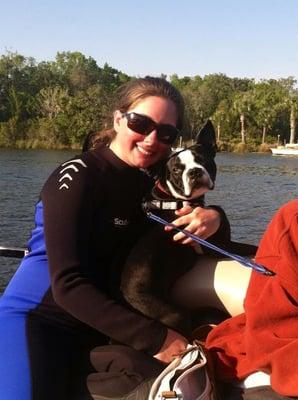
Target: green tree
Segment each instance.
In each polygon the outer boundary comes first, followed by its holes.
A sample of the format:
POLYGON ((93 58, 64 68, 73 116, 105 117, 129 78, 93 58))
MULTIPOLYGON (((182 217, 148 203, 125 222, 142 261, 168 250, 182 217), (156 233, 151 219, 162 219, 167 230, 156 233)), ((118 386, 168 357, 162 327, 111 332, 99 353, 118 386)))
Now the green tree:
POLYGON ((81 90, 86 89, 99 81, 99 74, 100 70, 96 62, 93 58, 84 56, 81 52, 58 52, 56 56, 55 62, 52 66, 54 73, 58 75, 60 79, 60 83, 70 90, 70 93, 74 94, 77 91, 81 90))
POLYGON ((27 106, 34 95, 31 85, 31 77, 35 66, 35 62, 33 58, 27 58, 17 53, 8 52, 8 53, 0 57, 0 121, 7 121, 14 116, 14 112, 18 111, 18 118, 21 116, 25 117, 28 110, 27 106), (22 101, 16 99, 22 97, 22 101), (22 103, 22 110, 19 109, 22 103))
POLYGON ((230 136, 227 135, 230 133, 232 120, 231 109, 231 101, 228 99, 223 99, 219 104, 215 112, 212 116, 212 120, 216 128, 217 132, 217 141, 221 141, 223 134, 227 140, 230 136))
POLYGON ((262 143, 266 143, 266 137, 269 129, 271 130, 276 119, 277 119, 281 105, 282 105, 285 92, 284 88, 277 81, 273 80, 268 81, 264 80, 255 85, 252 92, 252 100, 254 104, 254 115, 253 117, 255 121, 257 126, 262 129, 262 143))
MULTIPOLYGON (((286 118, 287 122, 286 124, 287 128, 281 129, 283 141, 287 141, 292 144, 295 143, 296 129, 296 116, 298 105, 298 92, 295 87, 296 81, 292 76, 287 78, 278 79, 277 83, 281 89, 281 99, 279 103, 279 111, 281 116, 286 118), (283 133, 284 130, 287 133, 283 133)), ((284 118, 281 119, 284 121, 284 118)))
MULTIPOLYGON (((183 78, 179 78, 177 74, 174 74, 170 76, 170 81, 177 89, 181 91, 191 82, 192 78, 191 77, 185 76, 183 78)), ((197 81, 199 81, 202 79, 198 76, 197 76, 193 78, 193 79, 197 81)))
POLYGON ((115 92, 120 85, 125 83, 129 81, 130 77, 105 63, 102 69, 100 69, 99 74, 99 78, 98 82, 105 90, 106 91, 111 94, 115 92))
POLYGON ((247 128, 246 123, 248 119, 252 117, 253 111, 253 98, 252 91, 248 91, 246 92, 240 92, 235 95, 234 98, 233 106, 236 113, 239 117, 240 123, 241 130, 240 128, 241 141, 242 145, 247 143, 247 128))
POLYGON ((112 97, 110 93, 105 90, 102 85, 97 84, 88 88, 87 90, 78 92, 69 104, 68 113, 70 123, 68 129, 68 136, 71 144, 81 144, 84 138, 89 131, 95 131, 110 126, 111 121, 109 121, 112 97))
POLYGON ((290 144, 294 144, 295 143, 296 133, 296 117, 298 106, 298 96, 297 92, 291 94, 290 105, 290 138, 289 142, 290 144))
POLYGON ((42 88, 36 97, 35 103, 35 107, 38 114, 44 117, 51 119, 55 118, 58 114, 65 111, 67 106, 71 99, 68 93, 68 90, 63 88, 59 86, 52 87, 48 87, 42 88))

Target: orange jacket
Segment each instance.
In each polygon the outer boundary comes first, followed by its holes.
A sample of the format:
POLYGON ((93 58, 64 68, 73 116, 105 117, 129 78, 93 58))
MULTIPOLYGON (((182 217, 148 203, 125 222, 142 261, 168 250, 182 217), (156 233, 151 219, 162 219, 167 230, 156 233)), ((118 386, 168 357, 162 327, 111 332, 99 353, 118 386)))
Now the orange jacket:
POLYGON ((298 396, 298 390, 298 200, 293 200, 282 207, 276 214, 269 225, 261 241, 256 257, 256 262, 262 264, 277 274, 273 277, 268 277, 253 271, 244 303, 245 313, 227 320, 222 323, 211 332, 207 339, 207 346, 212 352, 215 357, 218 375, 221 380, 242 379, 257 371, 262 371, 271 375, 271 386, 277 392, 286 396, 298 396))

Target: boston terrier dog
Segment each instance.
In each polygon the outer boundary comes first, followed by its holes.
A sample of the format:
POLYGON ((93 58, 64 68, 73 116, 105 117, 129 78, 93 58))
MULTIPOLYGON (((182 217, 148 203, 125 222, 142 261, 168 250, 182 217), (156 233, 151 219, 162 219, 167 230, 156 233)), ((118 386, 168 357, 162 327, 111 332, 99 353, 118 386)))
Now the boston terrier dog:
MULTIPOLYGON (((189 335, 191 331, 191 322, 189 313, 171 300, 171 289, 178 278, 193 267, 198 255, 192 246, 175 243, 172 238, 173 234, 165 232, 162 225, 154 223, 153 228, 140 239, 128 257, 121 278, 121 291, 126 301, 136 309, 148 316, 161 322, 185 335, 189 335)), ((174 211, 186 203, 195 207, 199 205, 204 206, 204 194, 214 188, 216 173, 216 165, 214 160, 216 153, 216 143, 215 132, 211 120, 207 122, 198 134, 194 145, 172 154, 158 173, 158 179, 152 191, 152 198, 145 205, 146 209, 170 222, 177 218, 174 211)), ((219 240, 230 241, 230 232, 226 232, 228 237, 216 238, 215 242, 219 240)), ((212 236, 207 240, 212 241, 212 236)))

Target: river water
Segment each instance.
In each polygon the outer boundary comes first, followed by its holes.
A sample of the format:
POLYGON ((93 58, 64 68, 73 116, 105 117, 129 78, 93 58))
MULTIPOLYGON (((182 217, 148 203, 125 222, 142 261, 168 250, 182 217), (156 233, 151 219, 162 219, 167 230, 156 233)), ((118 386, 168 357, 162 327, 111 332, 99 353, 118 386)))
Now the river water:
MULTIPOLYGON (((270 154, 258 154, 252 153, 243 155, 226 153, 219 153, 216 157, 218 172, 216 186, 214 190, 206 195, 206 203, 221 205, 226 212, 231 222, 233 239, 250 243, 257 244, 267 224, 276 210, 284 203, 294 198, 298 198, 298 157, 274 156, 270 154)), ((60 163, 72 157, 75 153, 70 151, 20 150, 12 150, 0 149, 0 246, 6 246, 21 247, 25 246, 33 226, 34 207, 43 183, 51 171, 60 163)), ((19 260, 0 257, 0 292, 2 291, 10 277, 17 267, 19 260)))

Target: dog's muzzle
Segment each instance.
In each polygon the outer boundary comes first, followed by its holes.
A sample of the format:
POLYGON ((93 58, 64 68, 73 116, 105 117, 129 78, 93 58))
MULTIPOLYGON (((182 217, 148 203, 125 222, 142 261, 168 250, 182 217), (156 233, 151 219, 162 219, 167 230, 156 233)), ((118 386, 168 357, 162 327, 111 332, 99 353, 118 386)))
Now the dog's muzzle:
POLYGON ((192 169, 188 172, 188 174, 190 179, 195 180, 202 177, 204 174, 204 170, 200 168, 194 168, 192 169))

